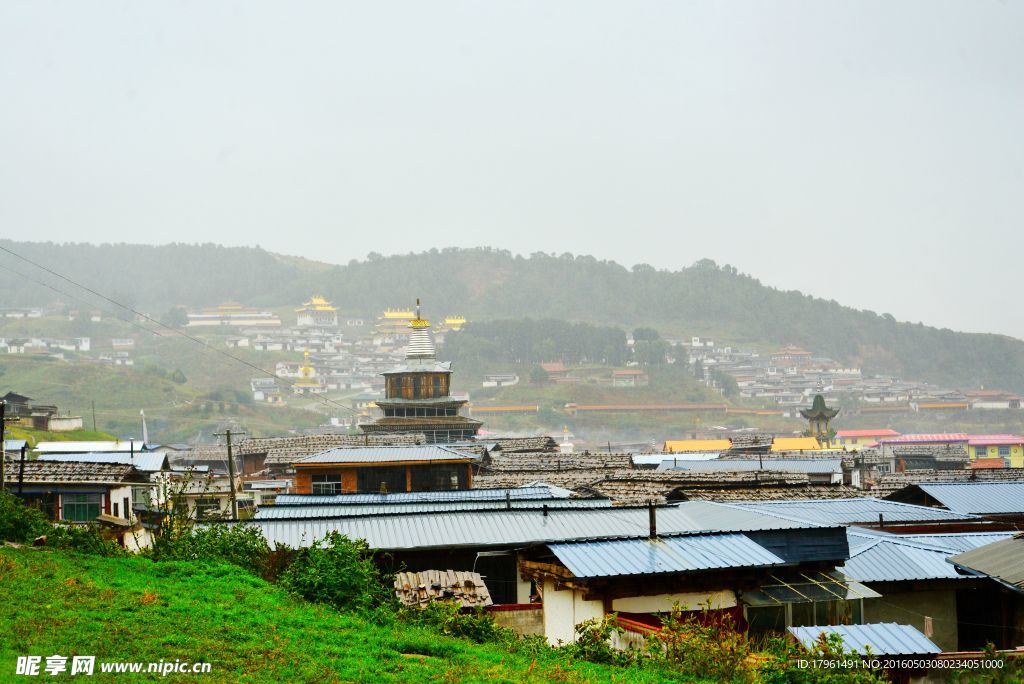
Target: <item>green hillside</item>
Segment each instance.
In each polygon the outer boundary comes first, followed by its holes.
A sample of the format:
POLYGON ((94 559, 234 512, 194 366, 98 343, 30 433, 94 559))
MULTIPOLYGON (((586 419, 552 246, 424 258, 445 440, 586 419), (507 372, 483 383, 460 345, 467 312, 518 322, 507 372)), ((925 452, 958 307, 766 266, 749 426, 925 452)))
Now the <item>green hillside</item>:
MULTIPOLYGON (((765 348, 792 343, 864 368, 869 373, 889 373, 963 387, 984 385, 1024 391, 1024 341, 1000 335, 958 333, 894 320, 891 316, 844 307, 835 302, 771 288, 748 276, 705 260, 675 272, 641 265, 631 268, 585 256, 533 254, 528 258, 490 249, 447 249, 385 258, 377 255, 339 267, 275 255, 256 248, 226 248, 213 245, 171 245, 160 247, 129 245, 66 245, 0 242, 93 288, 158 315, 174 304, 208 305, 231 299, 259 306, 294 306, 316 291, 334 300, 346 313, 372 317, 383 308, 409 304, 415 296, 423 297, 432 316, 459 313, 473 320, 512 318, 557 318, 630 328, 642 325, 654 327, 664 336, 712 335, 726 342, 765 348)), ((62 300, 60 295, 4 270, 0 274, 2 305, 40 305, 62 300)), ((5 254, 0 261, 66 289, 70 287, 5 254)))
MULTIPOLYGON (((316 426, 326 420, 313 400, 294 401, 283 407, 253 404, 249 399, 248 379, 252 373, 201 354, 183 355, 176 367, 184 370, 188 380, 181 385, 159 375, 143 361, 132 367, 115 367, 84 359, 45 360, 25 355, 7 355, 0 359, 0 388, 25 394, 40 403, 57 405, 60 409, 82 417, 87 432, 93 429, 93 404, 97 431, 122 437, 142 438, 140 410, 145 410, 151 440, 161 442, 188 441, 201 432, 206 440, 229 418, 243 425, 249 433, 257 436, 282 434, 292 430, 316 426)), ((166 340, 163 348, 176 348, 190 344, 183 340, 166 340)), ((160 353, 153 350, 153 356, 164 359, 174 359, 174 352, 160 353)))
POLYGON ((666 674, 573 661, 552 651, 532 655, 508 652, 497 645, 479 645, 466 640, 446 637, 428 629, 395 622, 378 625, 358 616, 295 600, 280 589, 231 565, 190 562, 155 562, 142 558, 110 558, 28 549, 0 548, 0 623, 5 629, 0 643, 0 682, 13 680, 18 655, 58 656, 95 655, 96 669, 90 681, 329 682, 664 682, 666 674), (149 675, 101 674, 100 663, 113 661, 156 662, 210 662, 208 675, 149 675))

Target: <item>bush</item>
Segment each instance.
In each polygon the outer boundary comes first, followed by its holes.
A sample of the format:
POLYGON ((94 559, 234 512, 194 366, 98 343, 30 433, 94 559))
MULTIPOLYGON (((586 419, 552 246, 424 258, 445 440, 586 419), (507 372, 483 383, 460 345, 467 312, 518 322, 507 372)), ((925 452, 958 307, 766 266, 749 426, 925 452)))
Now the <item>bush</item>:
POLYGON ((26 504, 17 496, 8 492, 0 491, 0 541, 8 541, 16 543, 30 543, 40 536, 46 536, 46 546, 54 548, 106 556, 123 555, 124 551, 118 544, 104 537, 100 529, 95 524, 81 525, 53 524, 41 510, 26 504))
POLYGON ((615 649, 611 643, 612 634, 621 634, 624 630, 617 623, 617 617, 614 613, 600 618, 593 618, 577 625, 576 630, 577 638, 576 642, 562 647, 574 657, 596 663, 624 665, 628 664, 634 660, 634 653, 615 649))
POLYGON ((748 657, 752 651, 746 634, 737 630, 731 617, 727 616, 718 619, 710 618, 706 611, 699 617, 693 614, 684 615, 682 608, 677 604, 662 620, 662 629, 648 637, 648 651, 663 658, 673 668, 686 672, 701 673, 717 681, 745 681, 750 679, 748 657))
POLYGON ((119 556, 126 555, 127 551, 116 542, 104 536, 99 526, 90 523, 85 525, 51 525, 51 529, 46 534, 46 546, 58 549, 103 556, 119 556))
POLYGON ((445 635, 467 638, 478 643, 507 641, 516 635, 511 630, 498 626, 490 614, 481 607, 470 610, 464 610, 454 601, 434 601, 422 608, 404 608, 400 613, 400 617, 407 622, 430 627, 445 635))
POLYGON ((224 561, 235 565, 261 576, 267 573, 270 550, 259 528, 237 525, 212 524, 187 530, 178 535, 158 536, 148 554, 155 560, 191 560, 224 561))
POLYGON ((5 491, 0 491, 0 541, 8 541, 18 543, 29 543, 38 536, 47 534, 52 530, 53 526, 44 513, 36 508, 28 506, 18 497, 5 491))
POLYGON ((342 610, 367 611, 391 601, 392 596, 390 588, 385 585, 374 562, 372 553, 364 540, 352 540, 336 532, 331 532, 324 539, 314 542, 311 546, 296 550, 293 561, 280 575, 279 584, 292 593, 309 601, 328 604, 342 610))

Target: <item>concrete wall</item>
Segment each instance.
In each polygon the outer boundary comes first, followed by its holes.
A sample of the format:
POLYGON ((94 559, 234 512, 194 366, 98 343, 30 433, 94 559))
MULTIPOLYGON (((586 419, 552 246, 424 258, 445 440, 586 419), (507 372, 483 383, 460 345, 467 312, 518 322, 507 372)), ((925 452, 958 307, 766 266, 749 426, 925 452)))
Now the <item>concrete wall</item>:
POLYGON ((553 582, 547 579, 543 585, 543 607, 544 633, 550 645, 556 645, 560 642, 567 643, 576 642, 575 626, 593 618, 603 618, 605 614, 602 601, 587 601, 583 599, 582 593, 569 589, 556 590, 553 582))
POLYGON ((698 593, 681 593, 619 598, 613 600, 612 607, 613 612, 636 613, 649 613, 670 612, 677 602, 683 610, 696 611, 706 607, 713 610, 735 607, 737 603, 735 593, 731 590, 721 590, 698 593))
POLYGON ((912 625, 925 634, 924 616, 931 617, 934 631, 930 639, 945 651, 956 651, 958 647, 958 639, 956 597, 955 591, 947 589, 936 591, 920 591, 897 593, 885 593, 881 599, 864 599, 864 623, 893 622, 912 625))
POLYGON ((489 610, 490 614, 499 626, 509 628, 521 635, 544 635, 545 631, 543 606, 539 604, 528 604, 520 606, 496 606, 489 610))

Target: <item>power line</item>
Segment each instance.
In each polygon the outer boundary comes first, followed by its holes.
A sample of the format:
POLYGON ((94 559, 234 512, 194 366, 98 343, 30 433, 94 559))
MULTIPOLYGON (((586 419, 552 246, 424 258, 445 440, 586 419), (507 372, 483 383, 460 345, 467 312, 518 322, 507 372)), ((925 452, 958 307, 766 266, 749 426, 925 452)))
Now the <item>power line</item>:
MULTIPOLYGON (((50 268, 15 252, 0 244, 0 250, 100 298, 135 315, 193 342, 208 350, 215 352, 277 381, 283 381, 286 386, 291 388, 295 383, 279 377, 275 374, 232 354, 211 345, 205 341, 166 324, 143 313, 126 304, 113 299, 50 268)), ((356 415, 361 415, 358 411, 326 397, 316 396, 316 400, 350 412, 356 415)), ((159 333, 147 329, 130 320, 129 322, 160 337, 159 333)), ((56 288, 24 276, 33 282, 49 287, 59 292, 56 288)))

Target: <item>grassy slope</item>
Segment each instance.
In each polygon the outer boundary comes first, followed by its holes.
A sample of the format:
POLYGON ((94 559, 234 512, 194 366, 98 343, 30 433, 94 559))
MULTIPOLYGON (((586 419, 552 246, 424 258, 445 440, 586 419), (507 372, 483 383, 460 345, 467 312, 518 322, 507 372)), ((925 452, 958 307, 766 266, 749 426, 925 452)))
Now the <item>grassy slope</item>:
MULTIPOLYGON (((0 681, 12 678, 17 655, 95 655, 99 661, 210 661, 213 669, 202 681, 299 682, 373 681, 380 682, 461 681, 468 682, 605 682, 643 682, 662 681, 652 673, 571 662, 548 653, 538 657, 510 654, 493 645, 479 645, 410 626, 379 626, 346 614, 293 599, 275 587, 232 566, 174 562, 154 563, 144 558, 106 558, 40 550, 3 548, 0 552, 0 616, 0 681)), ((107 675, 111 682, 126 675, 107 675)), ((105 681, 97 666, 96 680, 105 681)))

